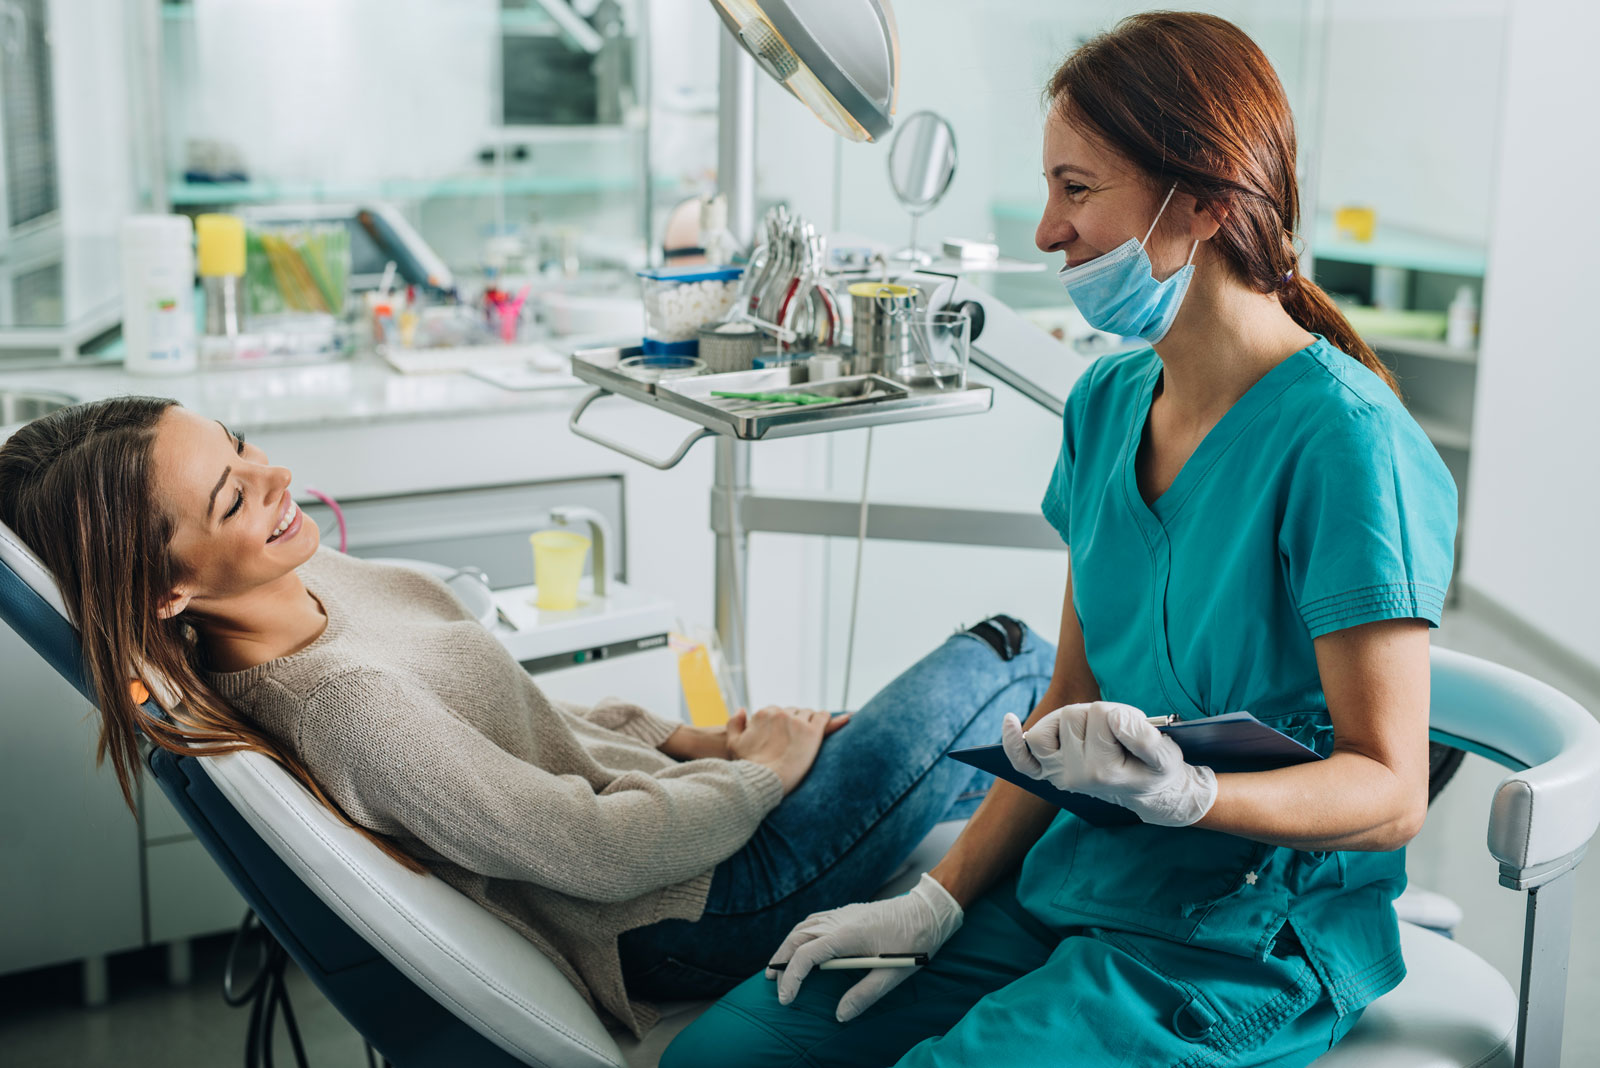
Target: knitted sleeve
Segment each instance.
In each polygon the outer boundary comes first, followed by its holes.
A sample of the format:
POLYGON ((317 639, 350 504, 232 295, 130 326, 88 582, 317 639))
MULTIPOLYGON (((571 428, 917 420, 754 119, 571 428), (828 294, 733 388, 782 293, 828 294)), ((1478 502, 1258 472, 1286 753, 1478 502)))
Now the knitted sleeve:
POLYGON ((750 762, 703 760, 672 765, 654 773, 629 770, 598 786, 579 774, 556 774, 509 754, 475 728, 459 719, 435 696, 391 674, 363 666, 328 678, 309 696, 301 719, 299 747, 312 773, 354 820, 382 834, 410 835, 455 864, 490 877, 529 881, 588 901, 621 902, 701 875, 739 849, 781 798, 781 783, 770 769, 750 762))

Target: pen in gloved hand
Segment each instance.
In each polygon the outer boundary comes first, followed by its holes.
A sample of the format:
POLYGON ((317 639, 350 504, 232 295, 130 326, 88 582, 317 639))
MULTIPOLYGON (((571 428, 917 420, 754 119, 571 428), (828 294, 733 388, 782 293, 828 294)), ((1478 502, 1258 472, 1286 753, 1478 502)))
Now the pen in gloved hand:
MULTIPOLYGON (((929 955, 924 953, 899 953, 861 956, 830 958, 817 965, 818 970, 831 970, 922 967, 929 963, 929 955)), ((768 968, 775 971, 780 971, 786 968, 788 962, 769 963, 768 968)))

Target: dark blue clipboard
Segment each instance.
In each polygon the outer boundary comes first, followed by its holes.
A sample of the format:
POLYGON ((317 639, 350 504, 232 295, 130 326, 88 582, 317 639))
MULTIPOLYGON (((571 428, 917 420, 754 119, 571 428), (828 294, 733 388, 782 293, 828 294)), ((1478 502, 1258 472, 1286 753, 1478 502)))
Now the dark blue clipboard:
MULTIPOLYGON (((1161 732, 1176 740, 1188 763, 1211 767, 1217 773, 1255 772, 1295 765, 1321 759, 1315 751, 1243 711, 1157 727, 1161 732)), ((997 744, 952 751, 949 756, 1014 784, 1098 826, 1130 825, 1140 822, 1132 810, 1082 794, 1063 791, 1042 780, 1034 780, 1013 767, 1001 746, 997 744)))

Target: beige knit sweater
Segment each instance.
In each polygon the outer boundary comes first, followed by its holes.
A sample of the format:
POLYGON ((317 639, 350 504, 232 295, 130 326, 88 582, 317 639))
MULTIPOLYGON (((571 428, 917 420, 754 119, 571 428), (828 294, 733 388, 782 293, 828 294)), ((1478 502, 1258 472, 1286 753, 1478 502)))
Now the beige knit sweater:
POLYGON ((667 918, 695 919, 702 913, 714 865, 739 850, 781 798, 780 780, 769 768, 746 761, 704 760, 678 763, 656 749, 677 724, 613 699, 586 710, 552 703, 495 639, 466 612, 442 582, 412 571, 368 563, 322 549, 298 571, 329 617, 326 631, 306 649, 245 671, 209 676, 217 692, 302 760, 318 783, 356 822, 390 838, 449 883, 528 937, 588 997, 639 1035, 650 1028, 658 1014, 625 994, 617 949, 619 933, 667 918))

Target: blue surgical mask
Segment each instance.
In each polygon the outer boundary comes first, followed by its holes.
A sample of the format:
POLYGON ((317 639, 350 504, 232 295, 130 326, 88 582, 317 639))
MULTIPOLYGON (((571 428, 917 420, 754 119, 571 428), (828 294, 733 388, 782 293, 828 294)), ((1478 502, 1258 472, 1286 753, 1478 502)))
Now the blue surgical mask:
POLYGON ((1167 279, 1157 282, 1145 247, 1176 188, 1174 182, 1142 242, 1132 238, 1116 248, 1086 263, 1061 268, 1058 277, 1076 306, 1093 328, 1121 336, 1140 337, 1153 344, 1163 340, 1173 324, 1194 272, 1193 259, 1198 246, 1197 240, 1185 265, 1167 279))

